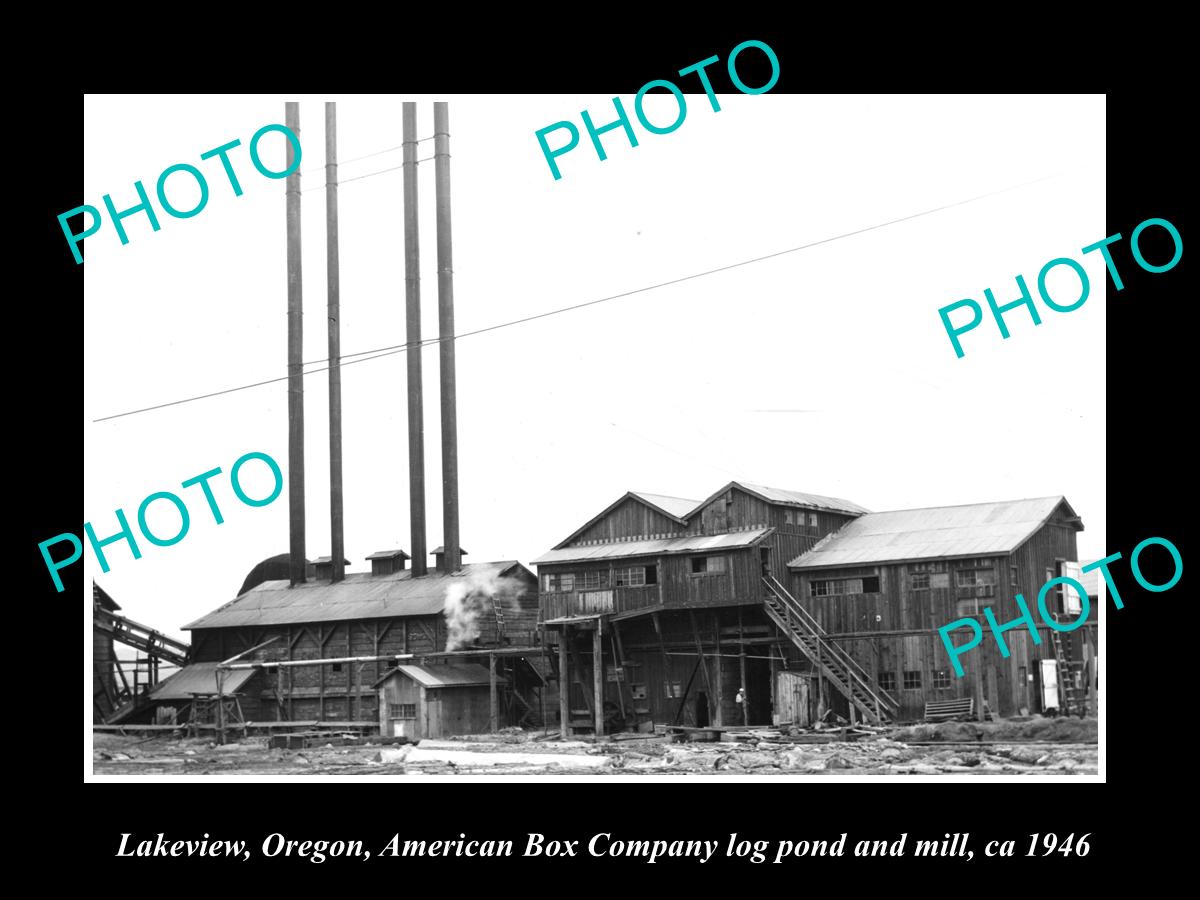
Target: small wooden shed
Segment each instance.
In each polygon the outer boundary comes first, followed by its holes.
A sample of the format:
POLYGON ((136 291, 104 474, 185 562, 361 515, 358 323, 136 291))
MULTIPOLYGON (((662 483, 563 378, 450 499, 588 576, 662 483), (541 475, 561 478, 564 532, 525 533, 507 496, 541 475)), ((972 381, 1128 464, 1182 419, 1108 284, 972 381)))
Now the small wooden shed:
MULTIPOLYGON (((441 665, 400 665, 377 681, 380 735, 390 737, 404 736, 414 740, 466 734, 487 733, 490 728, 490 682, 488 668, 477 664, 454 663, 441 665)), ((497 684, 505 684, 505 678, 497 677, 497 684)))

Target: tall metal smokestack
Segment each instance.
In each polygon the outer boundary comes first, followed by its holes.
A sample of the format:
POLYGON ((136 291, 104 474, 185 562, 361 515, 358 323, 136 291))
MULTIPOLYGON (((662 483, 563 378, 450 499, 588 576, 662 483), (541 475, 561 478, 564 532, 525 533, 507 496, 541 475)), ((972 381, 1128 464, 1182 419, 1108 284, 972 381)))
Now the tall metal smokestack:
POLYGON ((434 102, 435 181, 438 284, 439 314, 440 381, 443 477, 444 567, 449 573, 461 568, 459 524, 455 365, 450 192, 450 172, 448 103, 434 102))
POLYGON ((330 483, 332 578, 333 583, 345 578, 342 462, 342 421, 340 363, 340 284, 338 236, 336 123, 336 104, 328 101, 325 105, 328 299, 327 304, 329 371, 330 483))
MULTIPOLYGON (((290 581, 293 586, 306 582, 306 558, 304 484, 304 442, 302 351, 302 280, 301 257, 300 174, 298 168, 286 178, 286 198, 288 299, 288 410, 289 432, 289 565, 290 581)), ((298 139, 300 132, 298 102, 285 102, 285 125, 298 139)), ((291 140, 286 140, 288 169, 294 166, 294 148, 291 140)))
POLYGON ((405 256, 407 368, 410 493, 410 523, 413 578, 427 574, 422 371, 417 172, 416 103, 404 102, 402 108, 403 188, 405 256))

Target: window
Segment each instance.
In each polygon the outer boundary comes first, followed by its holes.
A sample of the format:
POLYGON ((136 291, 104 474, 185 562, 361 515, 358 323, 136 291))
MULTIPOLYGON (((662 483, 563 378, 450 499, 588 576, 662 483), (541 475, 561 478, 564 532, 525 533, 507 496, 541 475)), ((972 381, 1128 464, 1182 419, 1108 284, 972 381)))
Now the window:
POLYGON ((682 697, 682 683, 678 681, 664 681, 665 699, 673 699, 682 697))
POLYGON ((922 686, 922 678, 920 670, 905 670, 903 674, 903 686, 905 690, 920 690, 922 686))
POLYGON ((948 670, 935 670, 933 673, 933 687, 938 690, 950 689, 951 685, 950 675, 948 670))
POLYGON ((571 574, 561 574, 557 573, 543 575, 543 592, 566 592, 574 590, 575 575, 571 574))
POLYGON ((657 583, 657 566, 633 566, 624 568, 618 568, 613 571, 613 582, 615 586, 637 586, 652 585, 657 583))
POLYGON ((714 556, 710 557, 693 557, 691 560, 691 573, 694 575, 702 575, 720 574, 725 572, 725 557, 721 556, 714 556))
POLYGON ((994 569, 976 569, 972 570, 957 570, 957 583, 959 587, 987 587, 996 585, 995 573, 994 569))
POLYGON ((1019 586, 1019 571, 1017 566, 1010 566, 1010 585, 1015 588, 1019 586))
POLYGON ((595 570, 576 574, 575 579, 575 585, 576 589, 589 589, 607 587, 608 583, 608 571, 595 570))
MULTIPOLYGON (((948 589, 950 585, 948 572, 944 560, 935 562, 910 564, 906 569, 909 575, 911 591, 935 591, 948 589)), ((943 599, 938 596, 931 599, 943 599)))
POLYGON ((332 672, 341 672, 343 667, 343 663, 332 663, 331 666, 332 672))
POLYGON ((896 676, 894 672, 888 671, 880 671, 877 676, 878 685, 883 691, 892 692, 896 690, 896 676))
POLYGON ((810 582, 810 596, 822 596, 853 595, 880 592, 880 577, 875 575, 852 578, 823 580, 810 582))
POLYGON ((815 513, 810 513, 808 516, 808 523, 810 528, 815 529, 819 528, 818 515, 815 513))
POLYGON ((795 524, 794 514, 792 510, 785 510, 785 516, 784 518, 785 524, 795 524))
POLYGON ((389 703, 389 711, 391 718, 412 719, 416 719, 416 704, 398 703, 389 703))
POLYGON ((973 598, 989 598, 995 596, 996 591, 997 577, 995 567, 982 568, 960 569, 956 570, 956 582, 958 590, 957 599, 962 600, 973 598))

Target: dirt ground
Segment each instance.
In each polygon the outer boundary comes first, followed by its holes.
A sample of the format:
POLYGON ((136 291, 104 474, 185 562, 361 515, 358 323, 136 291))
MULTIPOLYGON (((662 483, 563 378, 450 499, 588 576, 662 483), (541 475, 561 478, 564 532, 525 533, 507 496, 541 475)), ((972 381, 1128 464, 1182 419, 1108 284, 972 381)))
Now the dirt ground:
POLYGON ((787 735, 762 728, 748 740, 709 742, 673 742, 669 737, 624 735, 603 740, 538 740, 543 732, 509 729, 497 734, 422 741, 416 745, 382 744, 368 737, 347 746, 336 741, 300 750, 268 749, 266 738, 253 737, 219 747, 207 739, 168 736, 148 737, 94 734, 93 772, 98 775, 385 775, 408 776, 467 774, 673 775, 677 774, 832 775, 934 775, 943 773, 1028 776, 1097 774, 1096 719, 1034 719, 1020 722, 956 723, 908 726, 862 736, 859 740, 809 743, 813 735, 787 735))

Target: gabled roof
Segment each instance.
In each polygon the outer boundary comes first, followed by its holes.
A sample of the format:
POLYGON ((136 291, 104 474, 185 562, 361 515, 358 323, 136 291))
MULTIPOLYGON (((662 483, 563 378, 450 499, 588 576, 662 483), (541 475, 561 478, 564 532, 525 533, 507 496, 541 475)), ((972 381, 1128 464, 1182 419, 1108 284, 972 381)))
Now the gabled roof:
POLYGON ((566 546, 580 534, 602 519, 627 500, 632 498, 671 519, 681 525, 685 524, 686 513, 695 506, 695 501, 672 497, 641 492, 629 491, 623 495, 555 546, 555 550, 566 546))
POLYGON ((688 513, 697 505, 695 500, 681 498, 638 491, 629 492, 650 506, 682 523, 688 513))
POLYGON ((1063 496, 873 513, 854 519, 788 564, 791 569, 812 569, 938 558, 1010 554, 1042 527, 1061 506, 1075 522, 1077 530, 1082 530, 1082 524, 1063 496))
MULTIPOLYGON (((390 678, 398 674, 406 676, 418 684, 428 688, 486 686, 490 684, 490 675, 488 669, 479 664, 461 663, 452 663, 441 665, 416 665, 402 664, 387 672, 374 683, 373 687, 377 687, 390 678)), ((507 684, 507 678, 497 675, 497 684, 507 684)))
POLYGON ((551 564, 611 559, 708 552, 748 547, 753 545, 772 532, 773 528, 758 529, 707 535, 691 535, 674 538, 639 540, 556 548, 531 561, 531 565, 551 564))
POLYGON ((288 580, 266 581, 212 612, 184 626, 184 630, 208 628, 311 623, 361 619, 387 618, 438 614, 443 611, 446 591, 457 579, 470 576, 513 576, 534 579, 533 573, 515 560, 462 565, 455 573, 434 572, 415 578, 409 569, 379 576, 366 573, 351 573, 340 582, 312 581, 290 588, 288 580))
POLYGON ((732 488, 738 488, 769 503, 790 506, 855 514, 864 514, 870 512, 866 508, 850 501, 839 498, 774 488, 738 481, 732 481, 721 488, 687 513, 688 518, 732 488))
POLYGON ((366 556, 365 559, 370 560, 381 559, 402 558, 406 560, 411 558, 403 549, 392 549, 390 550, 383 550, 375 552, 366 556))

